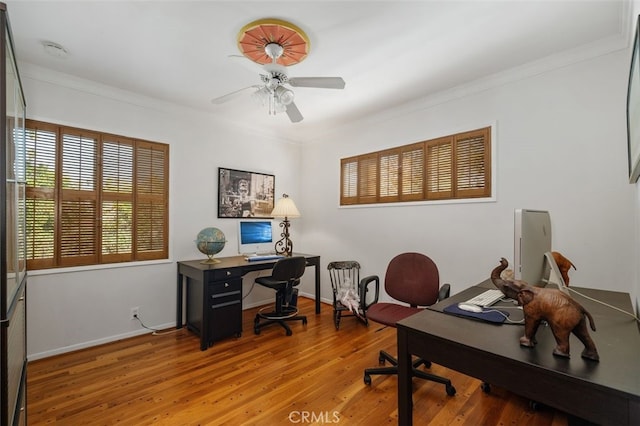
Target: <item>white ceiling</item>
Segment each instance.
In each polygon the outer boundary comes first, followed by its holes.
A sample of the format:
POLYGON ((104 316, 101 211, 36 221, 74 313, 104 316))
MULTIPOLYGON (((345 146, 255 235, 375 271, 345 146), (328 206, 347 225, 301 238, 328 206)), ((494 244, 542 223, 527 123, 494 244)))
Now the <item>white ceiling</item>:
POLYGON ((385 111, 391 108, 504 72, 533 62, 539 63, 560 57, 559 53, 589 51, 591 55, 626 46, 629 6, 625 0, 590 1, 586 0, 418 1, 275 1, 44 1, 16 0, 7 2, 17 56, 20 61, 231 119, 265 132, 300 142, 311 140, 326 130, 385 111), (271 116, 247 94, 222 105, 212 105, 211 99, 260 82, 259 75, 228 55, 239 55, 236 41, 239 30, 246 24, 260 18, 278 18, 291 22, 304 30, 310 38, 310 51, 306 60, 289 68, 289 76, 342 76, 346 82, 345 90, 295 88, 296 103, 305 118, 301 123, 291 124, 285 114, 271 116), (64 59, 48 55, 42 47, 43 40, 61 44, 69 53, 64 59))

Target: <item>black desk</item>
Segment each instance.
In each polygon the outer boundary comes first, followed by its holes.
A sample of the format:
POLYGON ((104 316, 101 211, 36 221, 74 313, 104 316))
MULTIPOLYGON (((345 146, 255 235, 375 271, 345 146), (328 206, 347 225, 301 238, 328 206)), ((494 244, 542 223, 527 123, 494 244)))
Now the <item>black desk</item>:
MULTIPOLYGON (((249 272, 263 270, 272 269, 277 259, 247 262, 243 256, 215 258, 221 262, 213 264, 203 264, 201 260, 179 261, 177 269, 177 303, 176 328, 182 328, 183 306, 183 292, 185 277, 187 285, 187 325, 189 329, 199 334, 201 339, 201 350, 205 350, 216 340, 233 334, 240 335, 242 328, 242 276, 249 272)), ((306 254, 294 253, 295 256, 304 256, 308 266, 315 266, 315 308, 316 314, 320 314, 320 256, 306 254)))
MULTIPOLYGON (((538 342, 534 349, 519 346, 519 337, 525 332, 520 325, 495 325, 480 321, 457 317, 440 312, 445 306, 465 300, 493 286, 486 280, 481 285, 472 287, 398 323, 397 332, 399 370, 398 387, 398 423, 403 426, 412 424, 412 402, 410 364, 412 354, 511 391, 532 400, 599 424, 612 425, 640 425, 640 333, 636 321, 630 317, 578 295, 572 294, 593 316, 597 329, 590 332, 600 355, 600 362, 596 363, 582 359, 580 354, 584 346, 571 334, 571 359, 552 356, 555 341, 549 328, 541 326, 536 335, 538 342)), ((576 288, 579 292, 633 313, 629 294, 610 291, 576 288)))

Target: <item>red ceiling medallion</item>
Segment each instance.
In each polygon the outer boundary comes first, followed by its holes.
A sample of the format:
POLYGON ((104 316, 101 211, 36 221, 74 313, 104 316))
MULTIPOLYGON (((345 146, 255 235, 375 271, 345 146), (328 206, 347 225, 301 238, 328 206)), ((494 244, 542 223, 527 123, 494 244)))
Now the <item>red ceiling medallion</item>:
POLYGON ((280 45, 283 49, 282 55, 277 59, 277 63, 284 66, 294 65, 305 59, 309 51, 309 40, 307 35, 298 27, 288 22, 276 19, 261 19, 245 25, 238 34, 238 47, 242 54, 251 60, 257 63, 262 64, 272 63, 272 59, 266 54, 265 49, 266 45, 273 43, 280 45))

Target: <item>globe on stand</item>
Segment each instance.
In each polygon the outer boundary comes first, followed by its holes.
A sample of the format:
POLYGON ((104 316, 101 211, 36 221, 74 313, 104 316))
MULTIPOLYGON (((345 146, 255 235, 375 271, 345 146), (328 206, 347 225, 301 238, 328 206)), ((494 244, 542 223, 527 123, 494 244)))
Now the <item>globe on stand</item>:
POLYGON ((199 251, 207 256, 209 258, 201 262, 203 264, 213 264, 218 263, 221 261, 212 257, 223 250, 226 240, 224 233, 216 227, 208 227, 199 232, 196 239, 196 245, 199 251))

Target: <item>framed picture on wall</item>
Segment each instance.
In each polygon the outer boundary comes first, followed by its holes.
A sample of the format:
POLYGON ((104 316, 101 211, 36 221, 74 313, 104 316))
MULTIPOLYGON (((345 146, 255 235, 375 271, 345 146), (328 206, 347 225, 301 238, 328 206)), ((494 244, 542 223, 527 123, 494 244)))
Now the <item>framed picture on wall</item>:
POLYGON ((275 175, 266 174, 219 167, 218 172, 218 218, 270 218, 274 205, 275 175))
POLYGON ((636 25, 628 85, 627 104, 627 122, 628 144, 628 162, 630 183, 636 183, 640 174, 640 63, 639 65, 640 57, 640 15, 636 25))

